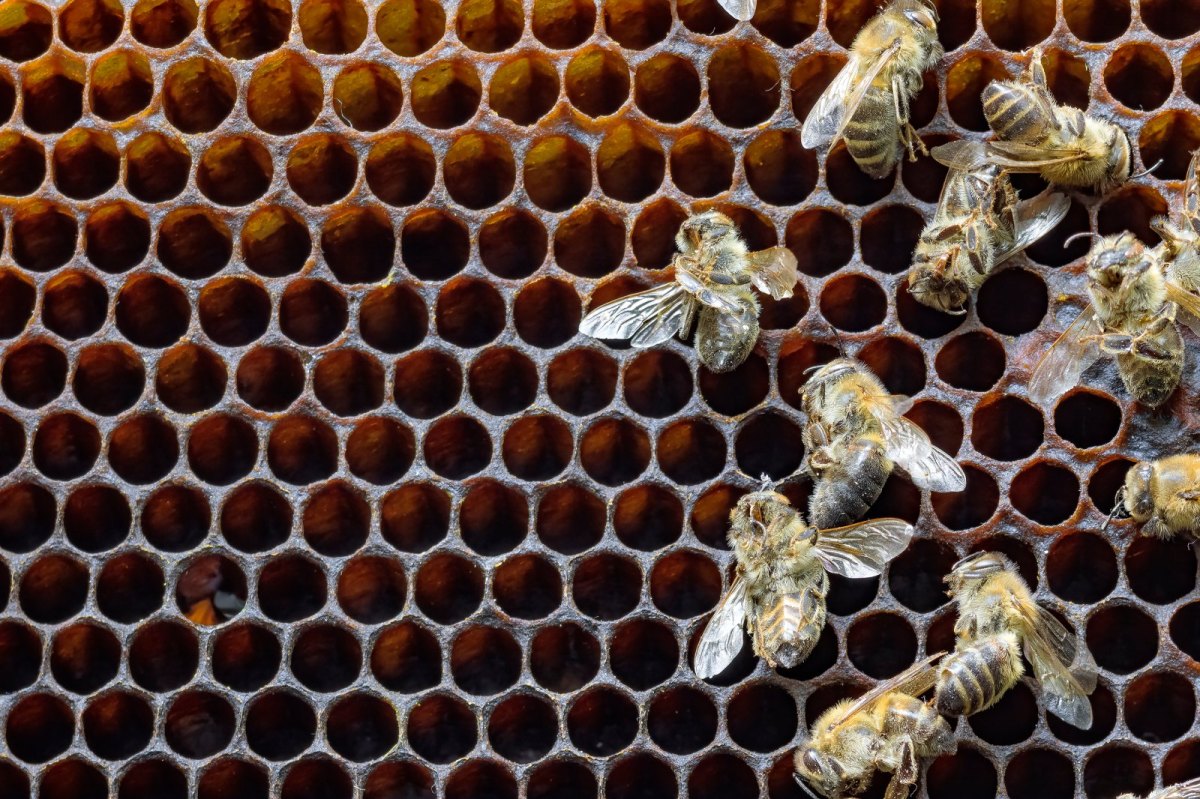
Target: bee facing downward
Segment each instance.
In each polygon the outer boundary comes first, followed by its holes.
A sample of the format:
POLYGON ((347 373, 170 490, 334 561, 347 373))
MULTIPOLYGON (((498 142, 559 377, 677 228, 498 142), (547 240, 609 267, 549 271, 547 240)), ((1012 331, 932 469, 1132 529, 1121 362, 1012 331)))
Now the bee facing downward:
POLYGON ((756 288, 776 299, 789 298, 798 279, 797 258, 784 246, 750 253, 731 219, 715 210, 688 217, 675 238, 680 252, 674 256, 675 281, 601 305, 586 315, 579 326, 582 333, 595 338, 628 341, 637 348, 656 346, 677 335, 684 340, 696 323, 696 348, 701 362, 713 372, 728 372, 744 362, 758 338, 760 306, 751 288, 756 288))
POLYGON ((934 703, 938 711, 949 716, 970 715, 990 707, 1019 680, 1023 673, 1022 652, 1028 659, 1043 692, 1047 711, 1083 730, 1092 726, 1092 710, 1087 697, 1096 687, 1097 667, 1085 645, 1033 600, 1028 587, 1005 555, 981 551, 958 562, 946 579, 951 597, 957 602, 959 616, 955 625, 956 649, 939 663, 934 703))
POLYGON ((802 435, 806 453, 805 468, 816 482, 809 509, 809 520, 819 529, 836 528, 861 517, 879 496, 894 466, 902 468, 917 487, 939 492, 959 492, 966 488, 966 477, 960 466, 948 455, 933 445, 922 429, 899 414, 901 398, 889 394, 880 381, 862 363, 843 357, 818 368, 801 390, 802 408, 808 418, 802 435))
POLYGON ((950 725, 933 708, 917 697, 934 686, 937 673, 933 665, 940 656, 939 652, 879 685, 858 699, 841 701, 821 715, 812 726, 809 740, 798 749, 794 761, 797 778, 830 799, 859 795, 868 788, 876 770, 893 774, 883 799, 904 799, 918 780, 920 769, 919 759, 954 753, 956 744, 950 725))
POLYGON ((1136 463, 1126 474, 1124 484, 1118 492, 1112 517, 1121 518, 1132 518, 1141 525, 1142 535, 1166 539, 1178 535, 1185 535, 1191 538, 1200 538, 1200 454, 1180 454, 1156 460, 1136 463))
POLYGON ((1200 298, 1178 285, 1168 274, 1159 250, 1149 251, 1136 237, 1128 233, 1098 238, 1087 258, 1087 289, 1091 302, 1040 360, 1030 380, 1029 394, 1035 401, 1047 406, 1077 384, 1083 372, 1103 355, 1115 356, 1121 379, 1132 396, 1149 407, 1161 405, 1177 387, 1183 370, 1184 347, 1176 321, 1177 314, 1190 325, 1200 324, 1200 298))
MULTIPOLYGON (((1059 105, 1049 90, 1039 51, 1035 50, 1025 74, 1018 81, 993 81, 983 91, 983 111, 996 139, 986 144, 989 161, 1009 172, 1038 173, 1051 184, 1101 191, 1128 180, 1131 171, 1132 149, 1128 136, 1120 126, 1087 115, 1078 109, 1059 105)), ((938 146, 932 153, 935 159, 953 168, 962 161, 962 151, 972 143, 960 141, 938 146)))
POLYGON ((961 312, 968 298, 972 296, 997 266, 1044 236, 1060 222, 1070 208, 1070 200, 1062 193, 1048 192, 1018 204, 1015 190, 1000 168, 989 162, 983 144, 973 143, 962 152, 963 162, 947 175, 934 217, 924 229, 915 248, 913 265, 908 277, 910 291, 913 297, 924 304, 950 313, 961 312), (973 152, 973 161, 965 160, 973 152))
POLYGON ((878 576, 889 561, 905 549, 914 532, 912 526, 900 519, 882 519, 831 530, 819 530, 808 525, 787 499, 764 484, 762 489, 742 497, 732 511, 728 538, 738 564, 736 577, 705 628, 694 655, 694 668, 700 678, 712 678, 727 668, 743 647, 742 628, 750 630, 753 651, 771 666, 793 667, 808 657, 817 642, 825 623, 829 572, 855 578, 878 576))
POLYGON ((843 138, 849 152, 861 170, 872 177, 881 178, 890 173, 906 148, 911 159, 915 159, 914 147, 925 149, 909 121, 909 104, 923 85, 923 73, 936 65, 943 55, 943 49, 937 38, 937 11, 931 0, 894 0, 868 22, 855 38, 848 61, 818 99, 806 118, 802 130, 802 144, 807 148, 832 147, 843 138))

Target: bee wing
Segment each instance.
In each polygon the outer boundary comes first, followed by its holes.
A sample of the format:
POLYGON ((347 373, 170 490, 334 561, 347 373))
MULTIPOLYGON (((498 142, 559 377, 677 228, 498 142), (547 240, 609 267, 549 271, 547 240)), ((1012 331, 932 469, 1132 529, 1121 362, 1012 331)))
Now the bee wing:
POLYGON ((1047 711, 1081 729, 1090 729, 1093 719, 1088 696, 1096 687, 1098 668, 1086 646, 1082 643, 1049 612, 1035 605, 1025 611, 1023 627, 1024 653, 1032 665, 1035 676, 1043 689, 1047 711))
POLYGON ((693 666, 696 673, 701 679, 710 679, 725 670, 741 650, 744 644, 743 632, 747 613, 747 593, 746 582, 739 576, 734 581, 720 602, 704 629, 693 658, 693 666))
POLYGON ((904 551, 913 535, 915 529, 902 519, 884 518, 818 532, 814 553, 828 572, 852 578, 864 578, 880 575, 889 561, 904 551))
POLYGON ((926 433, 917 425, 904 417, 893 414, 881 414, 876 416, 881 424, 888 457, 907 473, 915 486, 937 492, 957 492, 966 488, 966 476, 959 464, 951 457, 933 444, 926 433))
POLYGON ((997 256, 997 262, 1003 261, 1028 247, 1050 232, 1065 216, 1070 208, 1070 198, 1060 192, 1046 192, 1017 205, 1016 210, 1017 225, 1015 242, 1011 248, 997 256))
POLYGON ((1189 164, 1185 180, 1183 216, 1194 233, 1200 234, 1200 176, 1198 172, 1200 168, 1200 149, 1193 156, 1189 164))
POLYGON ((876 55, 862 76, 855 82, 862 59, 854 54, 818 99, 809 113, 802 129, 802 145, 809 149, 833 145, 841 138, 846 127, 877 76, 899 51, 902 42, 898 39, 876 55))
POLYGON ((580 323, 580 332, 593 338, 613 340, 628 340, 636 347, 648 347, 663 343, 679 332, 692 299, 683 288, 672 282, 607 303, 587 314, 580 323))
POLYGON ((1144 799, 1200 799, 1200 778, 1194 778, 1184 782, 1166 786, 1147 795, 1144 799))
POLYGON ((1103 332, 1089 304, 1043 356, 1033 371, 1028 388, 1030 398, 1040 405, 1048 407, 1060 396, 1078 383, 1082 373, 1100 357, 1101 352, 1095 338, 1103 332))
POLYGON ((778 246, 769 249, 750 253, 748 257, 752 273, 751 282, 759 290, 778 300, 790 297, 799 278, 797 257, 787 247, 778 246))
POLYGON ((968 140, 959 140, 936 146, 930 151, 930 155, 938 162, 954 170, 958 170, 964 173, 974 171, 988 163, 987 153, 985 145, 979 142, 968 140))
POLYGON ((1168 300, 1177 304, 1179 311, 1179 319, 1200 336, 1200 297, 1188 291, 1171 280, 1166 283, 1168 300))
POLYGON ((914 664, 904 671, 877 685, 847 707, 845 711, 828 725, 827 731, 833 731, 860 712, 891 692, 897 692, 917 697, 926 692, 935 685, 938 673, 935 664, 945 653, 938 652, 914 664))
POLYGON ((1045 167, 1064 164, 1086 159, 1088 154, 1080 149, 1052 148, 1030 145, 1018 142, 994 141, 986 144, 989 161, 999 167, 1015 172, 1027 172, 1038 171, 1045 167))
POLYGON ((718 0, 719 4, 728 14, 741 21, 748 21, 753 17, 756 9, 756 0, 718 0))

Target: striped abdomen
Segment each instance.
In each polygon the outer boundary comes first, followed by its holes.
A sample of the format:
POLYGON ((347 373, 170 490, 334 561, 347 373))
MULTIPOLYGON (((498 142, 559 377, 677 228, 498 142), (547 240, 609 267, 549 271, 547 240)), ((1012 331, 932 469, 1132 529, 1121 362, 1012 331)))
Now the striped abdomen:
POLYGON ((866 94, 847 125, 843 137, 849 152, 861 170, 870 176, 878 178, 887 175, 899 159, 902 146, 899 139, 900 129, 896 114, 892 91, 873 87, 866 94))
POLYGON ((1045 107, 1037 101, 1030 89, 1017 83, 994 81, 985 88, 982 97, 984 114, 992 130, 1002 139, 1019 142, 1033 142, 1041 139, 1048 128, 1055 121, 1047 117, 1045 107))
POLYGON ((842 526, 861 519, 873 503, 877 500, 892 469, 892 463, 886 456, 882 443, 876 439, 864 437, 854 440, 844 451, 841 460, 826 470, 817 482, 809 507, 809 522, 818 529, 829 529, 842 526))
POLYGON ((935 706, 940 713, 950 716, 966 716, 988 708, 1013 686, 1022 673, 1022 666, 1018 638, 1014 633, 1007 632, 982 639, 947 656, 941 661, 935 695, 935 706))

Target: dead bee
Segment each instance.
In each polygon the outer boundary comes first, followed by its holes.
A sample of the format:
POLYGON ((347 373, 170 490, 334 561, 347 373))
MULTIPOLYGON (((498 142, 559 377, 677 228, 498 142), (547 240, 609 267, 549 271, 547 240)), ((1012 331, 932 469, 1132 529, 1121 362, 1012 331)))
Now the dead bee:
POLYGON ((778 299, 790 297, 799 276, 796 257, 784 246, 750 253, 731 219, 722 213, 711 211, 688 217, 675 238, 680 252, 674 256, 675 281, 607 303, 587 314, 580 324, 581 333, 599 339, 628 340, 636 348, 656 346, 677 335, 685 340, 696 321, 696 348, 701 362, 713 372, 728 372, 744 362, 758 338, 760 306, 751 287, 778 299))
POLYGON ((1159 249, 1167 268, 1168 278, 1191 294, 1200 293, 1200 177, 1196 174, 1200 164, 1200 151, 1196 151, 1190 161, 1185 180, 1182 210, 1177 221, 1167 217, 1157 217, 1151 221, 1151 227, 1162 239, 1159 249))
POLYGON ((1153 408, 1163 403, 1177 387, 1182 373, 1184 354, 1182 339, 1176 321, 1177 315, 1192 327, 1199 325, 1200 299, 1169 278, 1160 250, 1148 250, 1132 233, 1126 233, 1098 238, 1087 258, 1087 291, 1091 302, 1040 360, 1029 383, 1029 397, 1047 407, 1078 382, 1083 372, 1103 355, 1115 356, 1120 377, 1133 398, 1153 408))
POLYGON ((972 296, 997 266, 1044 236, 1060 222, 1070 208, 1070 199, 1061 193, 1047 192, 1024 202, 1019 202, 1014 188, 1000 168, 989 162, 983 144, 973 143, 974 160, 969 167, 951 169, 945 181, 934 217, 924 229, 915 248, 913 265, 908 276, 909 288, 913 297, 924 304, 951 313, 961 312, 968 298, 972 296))
POLYGON ((958 605, 955 650, 938 664, 934 704, 938 711, 949 716, 969 715, 990 707, 1019 680, 1023 673, 1022 653, 1029 660, 1044 696, 1047 711, 1083 730, 1092 726, 1092 710, 1087 697, 1096 687, 1097 667, 1087 648, 1051 614, 1034 602, 1028 587, 1008 558, 995 552, 979 552, 959 561, 946 578, 950 595, 958 605))
POLYGON ((1131 793, 1119 794, 1115 799, 1200 799, 1200 778, 1194 778, 1184 782, 1166 786, 1148 794, 1143 798, 1131 793))
POLYGON ((825 624, 829 572, 855 578, 877 576, 889 561, 905 549, 914 532, 912 526, 901 519, 881 519, 831 530, 819 530, 807 524, 801 514, 765 481, 761 489, 740 498, 732 513, 728 539, 737 560, 737 575, 703 632, 694 656, 694 668, 699 677, 709 679, 726 669, 743 647, 742 628, 749 628, 753 650, 771 666, 790 668, 805 660, 815 646, 825 624))
POLYGON ((899 414, 906 400, 889 394, 880 381, 863 364, 848 358, 839 358, 817 369, 801 390, 802 408, 808 418, 802 435, 806 453, 804 468, 817 482, 809 506, 809 520, 819 529, 837 528, 861 517, 878 497, 894 466, 902 468, 917 487, 939 492, 958 492, 966 488, 966 477, 960 466, 947 454, 935 447, 922 429, 899 414))
POLYGON ((915 664, 907 670, 880 684, 857 700, 844 700, 823 713, 812 726, 809 740, 798 749, 794 761, 797 778, 830 799, 859 795, 868 787, 876 770, 892 774, 884 799, 904 799, 919 779, 919 758, 932 758, 956 751, 956 742, 949 725, 932 707, 917 697, 934 686, 936 678, 935 661, 941 657, 940 653, 915 664))
POLYGON ((1143 535, 1167 539, 1179 534, 1193 538, 1200 537, 1200 454, 1181 454, 1135 464, 1126 474, 1124 484, 1118 492, 1113 512, 1110 518, 1131 518, 1142 525, 1141 531, 1143 535))
POLYGON ((890 4, 868 22, 855 38, 848 61, 818 99, 805 120, 802 131, 802 143, 806 148, 833 147, 839 139, 844 139, 848 150, 861 170, 872 177, 881 178, 889 174, 906 148, 911 159, 915 159, 914 147, 925 149, 909 121, 909 104, 923 85, 923 73, 935 66, 944 54, 937 37, 938 12, 931 0, 893 0, 890 4))
MULTIPOLYGON (((1025 74, 1017 81, 992 81, 983 91, 983 111, 996 139, 986 144, 989 161, 1009 172, 1037 173, 1052 184, 1103 191, 1130 178, 1133 148, 1126 132, 1118 125, 1092 117, 1073 107, 1058 105, 1049 90, 1039 51, 1035 49, 1025 74)), ((934 159, 955 168, 963 162, 969 142, 961 141, 939 146, 932 151, 934 159)))

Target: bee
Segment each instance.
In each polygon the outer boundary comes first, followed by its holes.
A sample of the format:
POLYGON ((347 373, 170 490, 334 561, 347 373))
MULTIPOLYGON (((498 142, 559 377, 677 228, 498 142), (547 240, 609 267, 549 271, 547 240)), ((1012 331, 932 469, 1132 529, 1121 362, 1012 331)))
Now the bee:
MULTIPOLYGON (((1052 184, 1103 191, 1130 178, 1132 159, 1132 147, 1127 133, 1118 125, 1089 116, 1078 109, 1057 104, 1048 88, 1040 51, 1035 50, 1025 74, 1017 81, 992 81, 983 91, 983 111, 996 139, 986 145, 989 160, 1008 172, 1037 173, 1052 184)), ((961 141, 940 145, 931 152, 936 160, 953 167, 970 158, 970 142, 961 141)))
POLYGON ((757 0, 718 0, 720 7, 731 16, 740 21, 748 21, 753 18, 756 10, 757 0))
POLYGON ((1143 798, 1131 793, 1119 794, 1115 799, 1200 799, 1200 778, 1194 778, 1184 782, 1166 786, 1147 795, 1143 798))
POLYGON ((840 358, 818 368, 801 390, 802 409, 808 417, 802 436, 806 454, 804 468, 817 482, 809 506, 809 520, 819 529, 837 528, 861 517, 876 500, 893 468, 898 465, 918 487, 938 492, 958 492, 967 487, 964 471, 950 456, 933 445, 921 427, 900 415, 908 400, 890 394, 865 365, 848 358, 840 358))
POLYGON ((1077 384, 1083 372, 1103 355, 1116 357, 1118 371, 1127 390, 1135 399, 1152 408, 1161 405, 1177 387, 1182 374, 1184 355, 1183 343, 1176 321, 1177 315, 1194 329, 1200 325, 1200 299, 1174 281, 1161 249, 1149 250, 1130 232, 1098 238, 1087 258, 1087 291, 1091 302, 1039 361, 1030 380, 1029 395, 1035 401, 1048 407, 1062 394, 1077 384))
POLYGON ((215 626, 239 613, 245 605, 244 600, 230 590, 222 590, 227 579, 223 572, 221 558, 216 555, 207 555, 198 559, 181 574, 177 586, 177 598, 188 619, 203 626, 215 626))
POLYGON ((868 22, 855 38, 848 61, 817 100, 805 121, 802 130, 802 144, 809 149, 834 146, 839 139, 844 139, 849 152, 860 169, 870 177, 881 178, 889 174, 906 148, 911 160, 915 160, 914 146, 925 149, 909 120, 909 104, 923 86, 923 73, 936 65, 943 55, 943 49, 937 38, 938 12, 931 0, 894 0, 868 22))
POLYGON ((751 287, 778 299, 789 298, 799 277, 796 257, 784 246, 750 253, 731 219, 720 212, 710 211, 688 217, 675 238, 679 251, 673 258, 675 281, 604 304, 588 313, 580 324, 581 333, 598 339, 627 340, 635 347, 652 347, 677 335, 684 340, 696 324, 696 348, 701 362, 713 372, 728 372, 741 364, 752 350, 759 333, 758 317, 761 309, 751 287))
POLYGON ((1019 680, 1023 673, 1022 653, 1028 659, 1045 698, 1046 710, 1082 730, 1092 726, 1092 710, 1087 697, 1096 687, 1097 667, 1087 648, 1051 614, 1037 604, 1010 559, 995 552, 979 552, 957 562, 947 577, 948 592, 958 605, 955 651, 942 659, 937 670, 934 705, 940 713, 950 716, 969 715, 990 707, 1019 680))
POLYGON ((1142 535, 1166 539, 1182 534, 1195 538, 1200 537, 1200 455, 1181 454, 1135 464, 1127 473, 1123 485, 1117 494, 1115 506, 1111 518, 1132 518, 1141 525, 1142 535))
POLYGON ((1018 202, 1015 190, 1000 168, 989 162, 983 145, 973 142, 974 161, 968 166, 952 169, 947 176, 934 217, 923 230, 916 246, 908 279, 911 295, 924 304, 950 313, 961 313, 968 298, 973 295, 996 267, 1045 235, 1061 221, 1070 208, 1070 199, 1062 193, 1047 192, 1025 202, 1018 202))
POLYGON ((885 792, 885 799, 904 799, 919 778, 919 758, 932 758, 956 751, 956 743, 949 724, 929 705, 917 697, 934 686, 936 679, 935 661, 942 656, 941 652, 915 664, 907 670, 882 683, 858 699, 841 701, 821 715, 812 726, 809 740, 798 749, 794 759, 797 781, 808 785, 829 799, 859 795, 868 788, 875 771, 893 774, 885 792))
POLYGON ((1167 266, 1169 279, 1193 295, 1200 292, 1200 178, 1197 173, 1200 163, 1200 149, 1191 158, 1186 175, 1183 196, 1183 207, 1178 221, 1165 217, 1157 217, 1151 221, 1151 227, 1162 239, 1159 249, 1167 266))
POLYGON ((728 538, 737 562, 737 575, 704 630, 694 656, 694 671, 705 680, 725 670, 743 647, 742 629, 748 627, 754 652, 771 666, 793 667, 807 658, 816 644, 825 624, 829 572, 853 578, 879 576, 888 562, 906 548, 914 528, 901 519, 881 519, 831 530, 819 530, 809 525, 786 497, 772 490, 766 478, 760 490, 743 496, 732 511, 728 538))

